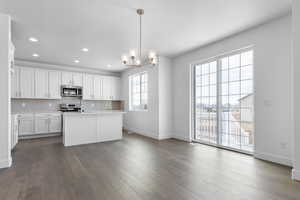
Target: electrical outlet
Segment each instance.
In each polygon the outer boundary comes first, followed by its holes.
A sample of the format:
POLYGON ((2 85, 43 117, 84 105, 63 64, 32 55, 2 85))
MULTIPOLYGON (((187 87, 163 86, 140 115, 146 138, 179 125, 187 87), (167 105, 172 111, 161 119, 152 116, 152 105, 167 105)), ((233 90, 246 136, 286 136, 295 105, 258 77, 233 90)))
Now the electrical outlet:
POLYGON ((283 142, 281 142, 280 145, 281 149, 286 149, 287 147, 287 143, 283 142))

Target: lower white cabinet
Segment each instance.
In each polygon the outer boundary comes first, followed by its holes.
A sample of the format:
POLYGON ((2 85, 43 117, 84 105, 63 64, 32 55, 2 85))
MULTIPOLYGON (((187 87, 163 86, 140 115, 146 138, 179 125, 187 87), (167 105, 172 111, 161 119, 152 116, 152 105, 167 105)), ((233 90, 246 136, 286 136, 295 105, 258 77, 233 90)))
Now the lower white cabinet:
POLYGON ((39 114, 23 114, 19 115, 19 128, 18 132, 20 137, 25 136, 34 136, 46 134, 57 133, 61 132, 62 128, 61 118, 61 114, 59 113, 41 113, 39 114))
POLYGON ((19 116, 19 136, 33 135, 34 133, 34 115, 32 114, 22 114, 20 115, 19 116))
POLYGON ((60 114, 54 115, 56 114, 53 114, 49 116, 49 128, 48 132, 51 133, 61 132, 62 130, 62 121, 61 116, 60 114))

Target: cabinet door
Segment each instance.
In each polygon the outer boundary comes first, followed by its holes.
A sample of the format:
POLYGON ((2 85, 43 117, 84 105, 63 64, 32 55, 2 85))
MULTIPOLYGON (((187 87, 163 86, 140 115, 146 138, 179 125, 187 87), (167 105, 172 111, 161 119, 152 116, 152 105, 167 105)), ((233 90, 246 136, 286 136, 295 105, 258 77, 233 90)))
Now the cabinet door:
POLYGON ((90 100, 94 99, 94 76, 92 75, 86 74, 84 79, 83 90, 83 99, 90 100))
POLYGON ((61 97, 61 73, 57 71, 49 71, 49 98, 54 99, 60 99, 61 97))
POLYGON ((14 67, 14 72, 12 73, 11 80, 11 97, 14 98, 18 98, 20 94, 20 90, 19 88, 20 84, 19 86, 20 71, 19 67, 14 67))
POLYGON ((48 71, 44 70, 36 69, 35 72, 35 97, 43 99, 48 98, 49 94, 48 81, 48 71))
POLYGON ((117 77, 112 77, 111 80, 111 92, 112 100, 121 100, 121 94, 120 96, 121 90, 120 91, 121 86, 121 79, 117 77))
POLYGON ((97 134, 97 138, 99 142, 115 140, 121 139, 122 137, 122 114, 107 114, 109 115, 104 115, 98 116, 97 121, 97 125, 98 129, 97 134))
POLYGON ((62 79, 61 81, 62 85, 72 85, 73 81, 73 74, 70 72, 62 72, 62 73, 61 77, 62 75, 62 79))
POLYGON ((49 119, 49 131, 50 133, 54 133, 61 132, 62 131, 62 127, 61 118, 60 116, 50 116, 49 119))
POLYGON ((82 88, 83 84, 83 75, 80 73, 73 73, 73 81, 72 82, 73 86, 81 86, 82 88))
POLYGON ((102 99, 102 90, 101 92, 102 86, 102 80, 100 76, 94 76, 94 98, 100 100, 98 99, 102 99))
POLYGON ((35 121, 35 134, 45 134, 49 132, 48 129, 49 131, 49 120, 47 116, 36 116, 35 121))
POLYGON ((112 100, 111 89, 111 78, 109 77, 103 76, 102 79, 102 84, 103 82, 102 89, 102 95, 104 100, 112 100))
POLYGON ((26 118, 20 118, 19 121, 19 134, 20 136, 27 135, 33 135, 34 133, 34 121, 33 117, 30 117, 26 118))
POLYGON ((21 67, 20 70, 20 97, 23 98, 34 98, 34 69, 30 68, 25 68, 21 67))

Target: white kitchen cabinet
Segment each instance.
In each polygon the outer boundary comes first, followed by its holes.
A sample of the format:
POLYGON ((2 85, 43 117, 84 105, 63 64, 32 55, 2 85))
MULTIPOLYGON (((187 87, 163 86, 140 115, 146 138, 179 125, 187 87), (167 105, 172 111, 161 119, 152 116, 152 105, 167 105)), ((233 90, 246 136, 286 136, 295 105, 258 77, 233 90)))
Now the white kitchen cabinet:
POLYGON ((49 128, 48 132, 50 133, 54 133, 61 132, 62 130, 61 115, 59 114, 53 114, 49 115, 49 128))
POLYGON ((47 114, 39 114, 35 115, 35 130, 34 134, 45 134, 49 132, 48 129, 49 131, 49 118, 47 114))
POLYGON ((111 77, 111 94, 112 100, 121 100, 121 78, 117 77, 111 77))
POLYGON ((19 97, 22 98, 33 98, 35 97, 34 86, 34 81, 35 75, 34 77, 35 71, 33 68, 21 67, 19 73, 20 73, 20 77, 19 81, 20 81, 19 85, 20 89, 20 93, 19 97))
POLYGON ((14 69, 11 77, 11 97, 14 98, 18 98, 20 95, 20 82, 19 84, 20 76, 20 68, 16 66, 12 69, 14 69))
POLYGON ((57 71, 49 71, 49 92, 48 92, 50 100, 51 99, 60 99, 61 97, 61 72, 57 71))
POLYGON ((62 85, 72 85, 73 81, 73 73, 71 72, 62 72, 61 79, 62 79, 61 81, 62 85))
POLYGON ((102 98, 102 87, 103 83, 102 85, 102 80, 100 76, 94 76, 94 99, 101 100, 102 98))
POLYGON ((83 86, 83 74, 79 73, 67 72, 62 72, 62 85, 66 85, 79 86, 83 86))
POLYGON ((33 135, 34 133, 34 115, 32 114, 23 114, 19 116, 19 136, 33 135))
POLYGON ((82 88, 83 84, 83 74, 79 73, 73 73, 72 76, 72 85, 75 86, 81 86, 82 88))
POLYGON ((49 96, 49 87, 48 83, 49 83, 48 71, 46 70, 36 69, 35 72, 35 98, 43 99, 47 99, 49 96))
POLYGON ((88 100, 93 100, 94 98, 94 76, 89 74, 87 74, 84 76, 83 89, 83 99, 88 100))
POLYGON ((102 114, 104 115, 99 115, 97 119, 97 128, 98 126, 97 136, 98 142, 103 142, 108 141, 117 140, 122 138, 122 114, 102 114), (112 125, 113 122, 113 127, 112 125))
POLYGON ((103 100, 112 100, 111 87, 112 87, 111 82, 111 77, 107 76, 103 76, 102 79, 103 86, 102 87, 102 94, 103 100))

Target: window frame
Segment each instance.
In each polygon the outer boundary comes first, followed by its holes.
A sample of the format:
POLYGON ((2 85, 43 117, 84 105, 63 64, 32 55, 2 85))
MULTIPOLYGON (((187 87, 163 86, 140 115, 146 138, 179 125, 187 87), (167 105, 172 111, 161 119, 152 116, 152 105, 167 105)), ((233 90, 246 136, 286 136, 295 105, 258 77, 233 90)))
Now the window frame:
POLYGON ((128 79, 129 81, 129 111, 134 111, 134 112, 138 111, 142 111, 144 112, 148 111, 148 73, 147 71, 144 71, 140 72, 129 75, 128 79), (133 103, 134 99, 134 93, 133 78, 135 77, 139 77, 138 90, 139 99, 139 103, 138 105, 134 105, 133 103), (147 81, 143 80, 142 76, 145 76, 147 81), (143 98, 143 94, 145 95, 146 93, 146 98, 147 99, 143 98), (141 86, 145 85, 144 88, 141 86), (146 102, 143 102, 144 101, 146 102))

